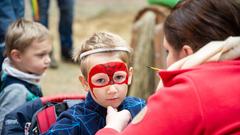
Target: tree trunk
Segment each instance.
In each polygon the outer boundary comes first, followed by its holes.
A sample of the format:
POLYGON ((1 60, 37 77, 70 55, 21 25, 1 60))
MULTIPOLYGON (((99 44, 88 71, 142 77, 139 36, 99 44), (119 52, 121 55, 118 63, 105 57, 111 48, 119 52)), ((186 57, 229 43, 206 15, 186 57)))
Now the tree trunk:
POLYGON ((133 77, 132 84, 130 87, 129 95, 143 98, 145 99, 154 92, 156 87, 159 80, 156 74, 157 72, 147 67, 147 66, 151 66, 161 68, 165 68, 165 57, 166 55, 164 50, 162 47, 163 32, 162 29, 162 23, 165 17, 163 13, 155 10, 153 11, 148 8, 145 9, 141 11, 140 11, 138 15, 137 14, 137 19, 133 26, 132 37, 132 41, 131 45, 134 50, 133 65, 133 77))

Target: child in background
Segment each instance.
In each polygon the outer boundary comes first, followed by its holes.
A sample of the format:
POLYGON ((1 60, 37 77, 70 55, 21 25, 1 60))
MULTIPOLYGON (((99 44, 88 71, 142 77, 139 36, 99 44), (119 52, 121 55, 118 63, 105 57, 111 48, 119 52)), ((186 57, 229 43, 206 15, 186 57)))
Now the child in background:
POLYGON ((106 122, 107 107, 110 106, 118 110, 123 110, 125 109, 129 111, 132 118, 145 106, 145 101, 139 98, 131 97, 126 97, 128 90, 128 85, 131 84, 133 68, 129 66, 130 61, 130 57, 131 51, 126 42, 119 36, 111 33, 105 32, 98 32, 93 35, 87 40, 83 43, 80 49, 76 53, 74 60, 80 62, 80 68, 83 76, 78 77, 84 88, 88 93, 85 101, 81 103, 76 105, 64 112, 60 115, 57 121, 50 129, 46 134, 61 134, 84 135, 94 135, 97 131, 105 126, 106 122))
POLYGON ((0 134, 2 128, 3 120, 5 115, 28 101, 34 100, 38 97, 42 97, 42 92, 39 85, 39 82, 42 75, 48 67, 51 61, 49 55, 52 49, 52 40, 49 31, 42 25, 38 23, 21 19, 10 25, 6 34, 5 45, 6 43, 6 54, 7 56, 4 61, 2 67, 1 81, 0 98, 0 134))

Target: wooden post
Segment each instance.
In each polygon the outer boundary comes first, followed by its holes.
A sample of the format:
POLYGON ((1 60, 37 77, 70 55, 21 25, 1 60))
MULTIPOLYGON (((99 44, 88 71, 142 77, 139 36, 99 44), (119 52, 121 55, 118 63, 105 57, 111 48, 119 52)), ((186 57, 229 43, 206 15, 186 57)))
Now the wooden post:
POLYGON ((136 40, 135 40, 136 45, 134 49, 133 66, 134 71, 133 72, 133 79, 132 84, 130 88, 130 95, 131 95, 143 98, 147 98, 153 91, 154 93, 154 83, 155 85, 154 72, 150 69, 146 67, 149 66, 153 66, 154 64, 154 56, 153 51, 154 53, 153 46, 153 37, 155 25, 155 14, 151 12, 147 12, 140 20, 136 22, 133 29, 134 29, 135 36, 136 40))
POLYGON ((165 18, 165 14, 160 10, 159 11, 157 7, 152 8, 147 7, 139 12, 139 13, 136 17, 135 24, 134 22, 132 33, 132 37, 131 46, 134 50, 133 61, 133 68, 134 70, 133 75, 133 79, 132 84, 130 88, 129 95, 143 98, 147 99, 150 94, 154 93, 156 87, 159 80, 160 79, 157 79, 156 71, 152 70, 146 66, 152 66, 160 68, 165 68, 165 57, 166 55, 164 49, 162 48, 163 32, 163 27, 162 23, 165 18))

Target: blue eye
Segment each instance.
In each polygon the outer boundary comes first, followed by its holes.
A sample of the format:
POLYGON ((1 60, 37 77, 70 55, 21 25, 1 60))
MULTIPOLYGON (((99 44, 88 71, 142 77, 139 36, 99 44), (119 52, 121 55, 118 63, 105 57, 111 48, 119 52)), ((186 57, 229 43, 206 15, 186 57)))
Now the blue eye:
POLYGON ((97 78, 96 83, 105 83, 105 79, 101 78, 99 79, 98 80, 97 78))
POLYGON ((41 53, 36 54, 37 57, 42 58, 48 55, 49 55, 49 53, 43 52, 41 53))
POLYGON ((36 55, 39 57, 42 57, 46 54, 43 53, 41 53, 36 55))
POLYGON ((91 77, 91 81, 93 85, 98 86, 102 86, 106 85, 109 81, 109 78, 107 74, 103 73, 98 73, 96 74, 91 77))
POLYGON ((115 79, 117 81, 118 79, 118 81, 123 79, 125 77, 122 75, 118 75, 114 77, 114 81, 115 79))
POLYGON ((113 80, 115 83, 121 83, 125 81, 127 77, 127 73, 124 71, 118 71, 114 73, 113 80))

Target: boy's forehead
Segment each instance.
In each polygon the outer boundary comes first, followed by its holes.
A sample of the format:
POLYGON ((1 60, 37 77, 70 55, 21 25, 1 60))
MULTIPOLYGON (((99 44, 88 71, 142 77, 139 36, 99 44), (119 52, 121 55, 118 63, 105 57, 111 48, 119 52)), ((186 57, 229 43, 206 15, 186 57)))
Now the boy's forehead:
POLYGON ((103 64, 111 62, 123 62, 119 57, 110 53, 97 53, 99 54, 94 54, 87 57, 85 65, 87 67, 88 71, 91 71, 89 70, 97 65, 102 64, 103 64))
POLYGON ((107 62, 109 63, 105 63, 96 65, 90 69, 89 76, 90 77, 94 75, 95 74, 101 73, 105 73, 111 76, 116 72, 118 71, 122 71, 127 72, 127 68, 125 63, 121 62, 107 62))
POLYGON ((95 64, 93 67, 92 65, 90 69, 89 67, 89 71, 90 73, 93 69, 96 73, 96 71, 100 71, 103 72, 101 71, 112 70, 123 70, 127 69, 127 67, 125 63, 121 61, 108 61, 110 62, 95 64))
POLYGON ((40 49, 52 48, 52 41, 49 39, 45 39, 40 41, 39 40, 35 40, 32 42, 30 42, 32 43, 28 45, 28 48, 37 49, 37 50, 40 49))

